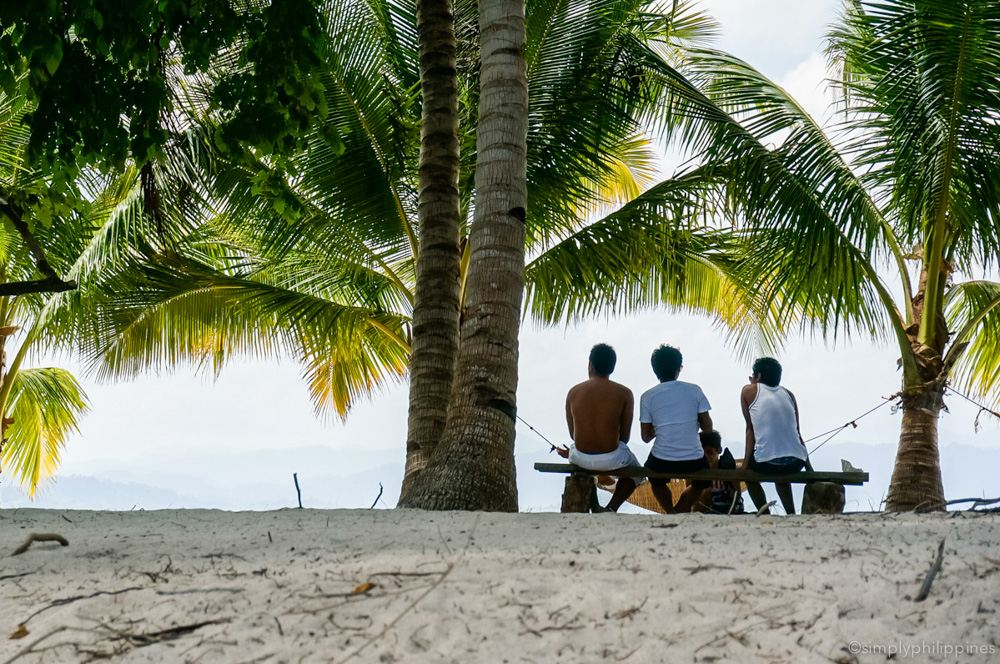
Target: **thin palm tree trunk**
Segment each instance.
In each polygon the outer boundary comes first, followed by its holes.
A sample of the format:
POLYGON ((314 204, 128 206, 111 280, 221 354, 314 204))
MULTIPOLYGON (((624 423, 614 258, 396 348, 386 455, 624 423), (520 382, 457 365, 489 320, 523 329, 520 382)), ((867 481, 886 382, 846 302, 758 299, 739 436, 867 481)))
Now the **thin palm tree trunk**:
POLYGON ((941 389, 933 387, 917 395, 903 396, 903 415, 898 449, 885 506, 888 511, 937 510, 944 509, 944 495, 941 474, 938 441, 938 422, 940 411, 943 405, 941 389))
POLYGON ((524 282, 525 215, 527 202, 526 181, 527 87, 524 53, 525 47, 524 0, 481 0, 479 4, 482 61, 477 153, 475 219, 470 235, 471 255, 456 377, 445 432, 427 467, 417 477, 410 493, 401 505, 429 509, 517 511, 517 494, 513 451, 515 427, 519 324, 524 282))
POLYGON ((419 0, 416 25, 419 31, 422 110, 418 208, 419 235, 410 366, 410 381, 406 468, 401 493, 401 501, 405 500, 416 476, 423 468, 444 430, 459 343, 460 199, 458 184, 460 163, 456 44, 451 0, 419 0))

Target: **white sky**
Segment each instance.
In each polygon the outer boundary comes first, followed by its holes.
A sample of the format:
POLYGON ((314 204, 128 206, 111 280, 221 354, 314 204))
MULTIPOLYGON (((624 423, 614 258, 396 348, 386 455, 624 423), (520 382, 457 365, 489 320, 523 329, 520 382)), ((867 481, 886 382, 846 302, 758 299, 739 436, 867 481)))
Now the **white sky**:
MULTIPOLYGON (((394 506, 404 457, 407 394, 403 383, 357 407, 346 423, 325 424, 315 417, 297 367, 290 361, 281 364, 250 362, 230 367, 217 382, 188 370, 116 385, 98 385, 79 372, 94 408, 66 449, 61 480, 42 495, 36 506, 89 508, 174 507, 272 508, 296 504, 290 473, 298 472, 307 507, 368 507, 384 484, 381 506, 394 506), (88 492, 69 490, 87 478, 93 478, 88 492)), ((749 371, 748 361, 737 359, 708 320, 654 311, 622 319, 593 321, 566 328, 540 330, 528 321, 521 335, 519 414, 553 442, 566 443, 563 401, 568 387, 586 378, 587 355, 593 343, 608 342, 618 350, 619 364, 613 378, 631 387, 636 396, 656 383, 648 363, 651 350, 663 342, 678 346, 685 356, 682 379, 701 384, 713 407, 712 416, 726 443, 741 457, 743 424, 737 399, 749 371)), ((825 116, 823 36, 839 5, 832 0, 707 0, 702 5, 722 23, 721 47, 743 58, 779 82, 816 116, 825 116)), ((779 357, 785 368, 783 383, 798 396, 803 434, 808 438, 848 422, 899 389, 895 350, 875 347, 863 340, 829 349, 819 340, 795 339, 779 357)), ((941 421, 940 434, 947 498, 1000 495, 1000 479, 977 470, 980 453, 998 459, 997 422, 984 414, 980 434, 972 428, 977 409, 953 397, 941 421)), ((816 457, 824 468, 838 470, 841 454, 872 474, 872 483, 863 489, 848 488, 849 509, 871 509, 885 496, 900 419, 885 407, 840 435, 816 457)), ((519 424, 517 446, 521 509, 557 509, 562 482, 557 476, 540 476, 529 469, 532 461, 549 460, 546 444, 519 424)), ((5 483, 0 489, 0 506, 24 505, 27 501, 5 483)), ((647 454, 636 425, 632 441, 641 460, 647 454)))

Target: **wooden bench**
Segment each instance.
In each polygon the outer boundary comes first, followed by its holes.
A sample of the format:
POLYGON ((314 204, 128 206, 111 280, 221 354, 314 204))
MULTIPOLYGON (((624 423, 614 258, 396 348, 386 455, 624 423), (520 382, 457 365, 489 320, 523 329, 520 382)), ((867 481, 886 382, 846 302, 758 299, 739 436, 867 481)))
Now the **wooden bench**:
MULTIPOLYGON (((776 482, 809 484, 819 482, 828 482, 843 485, 862 485, 869 480, 869 474, 865 472, 802 471, 783 475, 774 475, 739 469, 709 469, 683 473, 659 473, 636 467, 615 470, 614 475, 622 477, 648 477, 652 478, 742 482, 776 482)), ((613 474, 606 471, 590 471, 568 463, 537 463, 533 466, 538 472, 568 474, 561 511, 566 512, 587 511, 580 508, 589 504, 594 476, 613 474)))

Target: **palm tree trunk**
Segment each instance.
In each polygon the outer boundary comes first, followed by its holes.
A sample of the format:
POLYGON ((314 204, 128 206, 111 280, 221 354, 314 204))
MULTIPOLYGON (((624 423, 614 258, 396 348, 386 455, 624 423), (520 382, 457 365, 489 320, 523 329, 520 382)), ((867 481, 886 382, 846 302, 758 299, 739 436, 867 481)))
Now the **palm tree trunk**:
POLYGON ((455 31, 451 0, 419 0, 417 22, 420 44, 420 69, 422 100, 422 113, 418 203, 419 237, 410 366, 410 381, 406 468, 401 493, 401 501, 406 499, 415 477, 421 471, 444 430, 459 343, 460 199, 458 185, 460 160, 455 31))
POLYGON ((934 381, 931 386, 916 394, 903 395, 903 415, 899 444, 886 502, 887 511, 938 510, 945 508, 938 444, 938 418, 943 405, 943 387, 934 381))
POLYGON ((430 461, 401 505, 429 509, 517 511, 517 495, 513 450, 515 429, 519 323, 523 296, 526 190, 527 87, 524 53, 525 45, 524 0, 479 0, 482 61, 477 153, 475 219, 470 236, 471 254, 457 370, 445 432, 430 461))

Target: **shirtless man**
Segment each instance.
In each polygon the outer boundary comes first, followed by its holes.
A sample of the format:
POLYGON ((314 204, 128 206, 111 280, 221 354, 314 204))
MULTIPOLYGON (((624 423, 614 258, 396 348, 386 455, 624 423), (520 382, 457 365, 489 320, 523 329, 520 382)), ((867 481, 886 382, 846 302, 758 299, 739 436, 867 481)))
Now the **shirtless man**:
MULTIPOLYGON (((756 360, 753 365, 749 384, 743 387, 741 393, 741 407, 746 423, 746 449, 741 468, 772 475, 791 474, 803 469, 812 470, 807 451, 799 430, 799 413, 794 395, 780 384, 782 369, 780 363, 773 358, 765 357, 756 360)), ((775 483, 775 488, 787 514, 795 514, 794 501, 790 483, 775 483)), ((747 490, 758 509, 764 508, 766 498, 763 488, 757 482, 747 482, 747 490)))
MULTIPOLYGON (((609 379, 615 367, 616 357, 614 349, 606 344, 596 344, 590 352, 588 368, 589 379, 570 388, 566 401, 566 415, 569 432, 574 444, 569 447, 558 448, 557 452, 572 463, 588 470, 612 471, 629 466, 642 467, 628 446, 633 417, 634 401, 632 392, 626 387, 609 379)), ((618 477, 615 491, 607 507, 611 511, 616 511, 636 489, 640 478, 618 477)))

